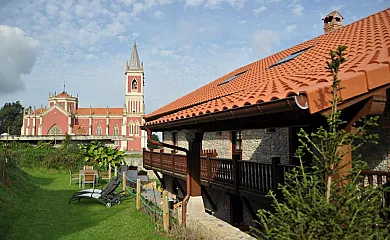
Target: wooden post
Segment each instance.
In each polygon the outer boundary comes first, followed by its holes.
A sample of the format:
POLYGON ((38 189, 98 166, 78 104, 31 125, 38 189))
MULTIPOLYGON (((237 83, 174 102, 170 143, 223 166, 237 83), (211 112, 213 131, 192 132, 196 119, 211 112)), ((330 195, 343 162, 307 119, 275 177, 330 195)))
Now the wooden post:
POLYGON ((141 180, 139 179, 137 179, 137 185, 136 200, 136 209, 139 210, 140 210, 141 202, 140 203, 141 187, 141 180))
POLYGON ((126 192, 124 193, 128 193, 126 191, 127 182, 126 175, 126 171, 123 171, 122 174, 122 190, 126 192))
POLYGON ((162 205, 163 211, 163 223, 164 231, 167 232, 169 231, 170 224, 169 221, 169 211, 168 200, 167 191, 164 190, 163 193, 163 201, 162 205))
POLYGON ((232 162, 232 171, 233 177, 234 189, 237 194, 238 194, 239 186, 239 164, 237 160, 237 158, 233 157, 232 162))
POLYGON ((201 148, 202 146, 203 132, 192 130, 187 133, 186 136, 189 146, 188 164, 187 168, 189 172, 190 178, 190 190, 191 188, 190 195, 193 196, 202 196, 201 193, 201 188, 200 171, 201 167, 200 158, 201 148))
POLYGON ((278 182, 278 164, 280 164, 280 157, 272 157, 271 173, 272 181, 272 190, 275 191, 277 190, 278 182))
POLYGON ((117 177, 117 166, 115 166, 115 169, 114 176, 117 177))
POLYGON ((112 177, 111 172, 112 171, 111 164, 109 164, 108 175, 110 181, 112 177))

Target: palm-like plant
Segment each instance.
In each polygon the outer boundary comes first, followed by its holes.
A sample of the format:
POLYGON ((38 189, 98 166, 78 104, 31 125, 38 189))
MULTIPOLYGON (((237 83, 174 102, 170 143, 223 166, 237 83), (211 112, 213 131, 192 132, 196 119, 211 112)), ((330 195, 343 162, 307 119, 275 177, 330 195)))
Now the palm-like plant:
POLYGON ((101 143, 101 142, 96 141, 92 141, 91 143, 80 145, 80 149, 84 157, 84 161, 91 164, 96 165, 102 168, 107 169, 107 167, 112 166, 117 166, 121 164, 123 164, 124 156, 124 152, 110 146, 106 146, 101 143))

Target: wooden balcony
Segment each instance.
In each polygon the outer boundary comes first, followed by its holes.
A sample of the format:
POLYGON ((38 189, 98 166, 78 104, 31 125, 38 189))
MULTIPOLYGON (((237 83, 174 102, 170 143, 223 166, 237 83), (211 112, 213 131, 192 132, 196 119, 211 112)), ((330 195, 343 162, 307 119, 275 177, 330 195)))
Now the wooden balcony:
MULTIPOLYGON (((290 165, 278 164, 279 158, 273 158, 271 164, 262 163, 253 161, 227 159, 203 156, 201 158, 201 172, 200 172, 202 184, 217 184, 222 185, 231 189, 234 191, 243 191, 261 194, 266 194, 270 190, 276 190, 278 183, 284 183, 284 174, 296 166, 290 165)), ((143 165, 146 169, 159 171, 159 172, 180 178, 185 179, 187 164, 185 155, 173 154, 158 152, 152 152, 144 150, 143 155, 143 165)))

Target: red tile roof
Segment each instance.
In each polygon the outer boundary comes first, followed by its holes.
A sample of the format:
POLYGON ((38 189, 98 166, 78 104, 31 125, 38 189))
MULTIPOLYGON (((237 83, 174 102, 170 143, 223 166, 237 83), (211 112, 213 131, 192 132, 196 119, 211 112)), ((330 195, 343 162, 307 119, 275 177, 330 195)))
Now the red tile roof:
POLYGON ((325 63, 331 49, 336 49, 340 44, 348 47, 347 51, 346 62, 340 70, 339 76, 345 89, 341 93, 344 100, 360 95, 373 89, 390 83, 390 8, 343 27, 270 56, 237 69, 149 114, 145 117, 148 125, 165 122, 238 107, 285 98, 292 95, 306 94, 310 112, 315 113, 330 107, 327 99, 331 95, 322 94, 322 100, 319 105, 320 93, 326 92, 331 82, 332 76, 325 68, 325 63), (308 47, 312 47, 290 61, 269 68, 273 64, 292 54, 308 47), (229 82, 219 85, 229 78, 244 71, 248 71, 229 82))
POLYGON ((33 113, 37 114, 41 114, 42 113, 47 109, 39 108, 37 109, 32 113, 35 114, 33 113))
POLYGON ((64 91, 56 95, 56 97, 73 97, 66 92, 64 91))
MULTIPOLYGON (((92 108, 92 115, 106 115, 107 113, 107 108, 92 108)), ((122 115, 123 113, 123 108, 108 108, 109 114, 112 115, 122 115)), ((91 110, 91 108, 79 108, 76 110, 76 114, 81 115, 89 115, 91 110)))

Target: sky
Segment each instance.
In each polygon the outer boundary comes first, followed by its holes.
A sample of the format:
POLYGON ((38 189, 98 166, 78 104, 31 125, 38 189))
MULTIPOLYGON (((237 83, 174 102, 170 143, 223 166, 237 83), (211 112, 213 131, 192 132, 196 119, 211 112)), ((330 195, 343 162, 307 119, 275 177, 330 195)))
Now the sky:
POLYGON ((79 107, 123 107, 125 100, 125 63, 129 60, 133 43, 136 39, 140 59, 144 62, 145 78, 145 97, 146 113, 149 113, 239 67, 258 60, 304 41, 323 34, 323 25, 321 19, 333 10, 338 9, 347 24, 390 7, 390 0, 350 0, 346 1, 322 0, 109 0, 0 0, 0 106, 7 102, 19 101, 25 106, 46 106, 49 93, 59 92, 63 91, 65 82, 67 92, 73 95, 79 95, 79 107))

